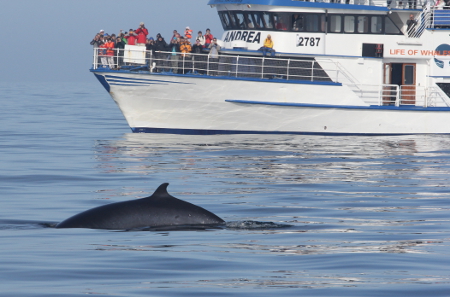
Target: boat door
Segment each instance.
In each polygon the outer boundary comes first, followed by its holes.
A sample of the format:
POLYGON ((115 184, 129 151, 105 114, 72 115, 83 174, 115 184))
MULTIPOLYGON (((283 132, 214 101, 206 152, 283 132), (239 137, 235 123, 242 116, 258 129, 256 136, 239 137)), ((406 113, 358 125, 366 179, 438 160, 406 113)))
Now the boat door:
MULTIPOLYGON (((398 85, 400 89, 400 104, 415 105, 416 99, 416 63, 384 63, 384 84, 398 85)), ((383 104, 387 104, 386 95, 383 99, 383 104)), ((390 100, 392 103, 392 98, 390 100)))

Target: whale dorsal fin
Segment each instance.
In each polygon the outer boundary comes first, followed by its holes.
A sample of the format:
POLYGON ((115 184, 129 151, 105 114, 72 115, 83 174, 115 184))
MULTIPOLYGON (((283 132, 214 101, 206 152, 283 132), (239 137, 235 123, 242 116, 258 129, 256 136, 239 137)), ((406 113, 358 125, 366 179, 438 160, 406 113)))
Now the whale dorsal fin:
POLYGON ((151 197, 162 197, 160 198, 169 197, 173 197, 167 192, 167 188, 169 185, 169 183, 163 183, 158 187, 151 197))

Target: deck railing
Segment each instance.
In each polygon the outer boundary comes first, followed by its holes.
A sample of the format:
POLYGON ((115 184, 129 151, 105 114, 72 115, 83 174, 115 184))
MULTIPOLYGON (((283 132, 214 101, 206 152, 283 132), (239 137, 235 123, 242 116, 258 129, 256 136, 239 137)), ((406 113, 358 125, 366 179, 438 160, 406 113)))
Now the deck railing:
POLYGON ((437 29, 446 28, 450 28, 450 6, 439 7, 425 6, 422 12, 415 17, 415 25, 411 26, 407 31, 407 35, 411 38, 418 38, 421 36, 425 29, 433 28, 437 29))
POLYGON ((320 60, 314 59, 281 58, 244 56, 240 55, 220 54, 217 58, 206 53, 202 54, 198 54, 188 53, 189 54, 166 52, 158 51, 154 52, 134 47, 131 50, 117 51, 116 56, 106 56, 103 49, 94 49, 94 57, 93 68, 125 69, 135 71, 144 71, 165 73, 222 76, 241 78, 298 80, 315 82, 320 81, 326 81, 330 82, 339 80, 339 70, 335 63, 330 60, 324 59, 320 60))
POLYGON ((403 85, 401 86, 393 84, 372 85, 366 84, 358 84, 357 87, 349 83, 349 87, 365 102, 370 105, 387 106, 407 106, 434 107, 450 107, 450 103, 447 97, 439 87, 425 87, 410 85, 403 85))
POLYGON ((425 3, 426 5, 427 0, 369 0, 293 0, 296 1, 321 2, 322 3, 334 3, 354 5, 364 5, 373 6, 386 7, 400 9, 417 8, 421 8, 425 3))

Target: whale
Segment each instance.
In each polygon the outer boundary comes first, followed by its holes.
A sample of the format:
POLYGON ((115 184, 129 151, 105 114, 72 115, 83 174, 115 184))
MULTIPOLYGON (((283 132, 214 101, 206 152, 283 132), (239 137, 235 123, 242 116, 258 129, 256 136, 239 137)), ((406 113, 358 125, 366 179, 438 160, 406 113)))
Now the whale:
POLYGON ((127 230, 147 228, 176 229, 180 227, 181 229, 189 227, 199 227, 203 228, 210 227, 219 227, 225 224, 225 221, 213 213, 201 207, 179 199, 170 195, 167 190, 169 183, 162 183, 151 196, 139 199, 108 204, 87 210, 71 217, 57 224, 55 228, 81 228, 96 229, 119 230, 127 230))

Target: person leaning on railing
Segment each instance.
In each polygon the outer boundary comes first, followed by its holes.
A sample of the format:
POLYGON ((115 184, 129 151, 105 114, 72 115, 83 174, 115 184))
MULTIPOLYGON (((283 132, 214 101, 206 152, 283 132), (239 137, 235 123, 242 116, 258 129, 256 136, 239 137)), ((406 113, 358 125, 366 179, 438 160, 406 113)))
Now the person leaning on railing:
POLYGON ((126 39, 122 38, 124 37, 124 35, 121 31, 116 39, 116 43, 117 59, 117 63, 118 69, 122 64, 123 66, 123 62, 125 43, 126 39))
POLYGON ((218 45, 217 40, 215 37, 212 42, 209 46, 210 51, 209 56, 209 65, 210 73, 208 74, 215 76, 218 74, 218 69, 219 55, 221 48, 219 44, 218 45))
POLYGON ((192 52, 192 47, 190 42, 189 39, 185 38, 182 38, 181 41, 180 49, 182 58, 183 66, 183 74, 185 74, 191 70, 192 68, 192 56, 188 54, 192 52))
POLYGON ((166 57, 168 53, 164 53, 168 48, 168 46, 166 42, 162 36, 158 33, 157 35, 157 39, 155 43, 154 50, 155 48, 156 63, 157 71, 159 72, 163 71, 166 57))
POLYGON ((178 64, 179 62, 180 44, 177 38, 176 37, 172 39, 170 44, 169 46, 169 50, 170 54, 169 54, 171 62, 171 68, 173 73, 176 74, 178 73, 178 68, 179 68, 178 64))
POLYGON ((106 63, 110 69, 114 69, 114 53, 115 45, 111 37, 107 37, 107 41, 104 45, 106 49, 106 63))
POLYGON ((206 57, 202 54, 204 54, 203 50, 203 46, 200 39, 197 39, 195 43, 192 47, 192 53, 194 53, 193 58, 192 56, 193 62, 194 72, 196 72, 200 74, 204 74, 205 65, 206 57))
POLYGON ((153 65, 153 60, 155 56, 155 48, 154 39, 153 37, 149 37, 151 38, 147 39, 146 46, 146 56, 149 67, 151 69, 157 65, 153 65))
MULTIPOLYGON (((93 46, 94 50, 101 47, 100 46, 103 44, 103 35, 102 35, 99 33, 96 34, 96 35, 90 43, 93 46)), ((99 50, 96 63, 99 64, 101 63, 100 51, 99 50)))

